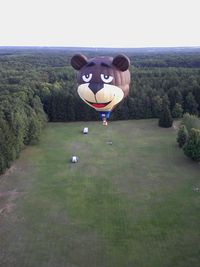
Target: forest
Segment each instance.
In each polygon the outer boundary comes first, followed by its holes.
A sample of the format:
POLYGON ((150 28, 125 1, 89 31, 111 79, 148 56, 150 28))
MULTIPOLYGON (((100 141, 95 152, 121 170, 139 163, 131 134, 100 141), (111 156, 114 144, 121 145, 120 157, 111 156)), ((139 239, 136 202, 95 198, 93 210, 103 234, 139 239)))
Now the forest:
POLYGON ((199 116, 200 114, 200 48, 138 49, 117 49, 63 48, 21 47, 0 47, 0 173, 3 173, 18 156, 25 145, 34 144, 38 142, 41 132, 47 121, 56 122, 98 120, 98 115, 96 111, 86 105, 79 97, 76 90, 76 75, 73 69, 70 65, 70 60, 74 53, 82 53, 88 57, 93 57, 99 55, 105 55, 114 56, 121 53, 125 54, 130 58, 131 64, 131 83, 129 96, 115 108, 111 116, 111 120, 120 120, 139 119, 158 118, 163 108, 163 105, 168 106, 173 118, 181 118, 185 112, 199 116))

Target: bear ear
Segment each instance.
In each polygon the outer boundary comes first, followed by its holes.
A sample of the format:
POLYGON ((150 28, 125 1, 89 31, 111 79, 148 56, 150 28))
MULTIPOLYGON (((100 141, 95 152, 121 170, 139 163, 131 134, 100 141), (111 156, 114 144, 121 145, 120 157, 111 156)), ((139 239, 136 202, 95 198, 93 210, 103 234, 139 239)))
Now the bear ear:
POLYGON ((87 62, 87 58, 83 55, 81 54, 78 54, 74 55, 71 59, 71 64, 74 69, 79 70, 85 65, 86 65, 88 61, 87 62))
POLYGON ((112 63, 115 67, 121 71, 126 71, 128 69, 130 65, 130 61, 128 57, 124 55, 120 55, 116 56, 113 60, 112 63))

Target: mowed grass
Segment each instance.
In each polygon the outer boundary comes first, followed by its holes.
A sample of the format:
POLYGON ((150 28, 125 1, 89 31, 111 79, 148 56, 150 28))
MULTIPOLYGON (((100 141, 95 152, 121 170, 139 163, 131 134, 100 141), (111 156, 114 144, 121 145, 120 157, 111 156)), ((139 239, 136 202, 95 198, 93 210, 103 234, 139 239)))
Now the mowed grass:
POLYGON ((177 147, 176 138, 176 132, 174 128, 166 129, 157 127, 157 120, 141 120, 139 121, 126 121, 110 122, 108 127, 103 127, 100 122, 56 123, 49 123, 43 134, 40 144, 36 146, 26 148, 13 166, 0 180, 0 267, 6 267, 136 267, 200 267, 200 165, 185 157, 182 151, 177 147), (70 163, 70 158, 74 154, 80 158, 77 164, 70 163), (84 136, 81 132, 84 127, 89 127, 89 134, 84 136), (106 143, 112 141, 112 146, 106 143))

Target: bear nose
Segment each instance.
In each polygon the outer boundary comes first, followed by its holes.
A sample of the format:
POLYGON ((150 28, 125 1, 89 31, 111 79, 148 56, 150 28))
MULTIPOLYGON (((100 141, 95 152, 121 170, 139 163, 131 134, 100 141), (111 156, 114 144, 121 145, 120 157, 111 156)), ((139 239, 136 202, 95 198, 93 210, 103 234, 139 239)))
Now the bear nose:
POLYGON ((90 82, 89 87, 92 91, 95 95, 99 90, 101 90, 103 87, 103 83, 91 83, 90 82))

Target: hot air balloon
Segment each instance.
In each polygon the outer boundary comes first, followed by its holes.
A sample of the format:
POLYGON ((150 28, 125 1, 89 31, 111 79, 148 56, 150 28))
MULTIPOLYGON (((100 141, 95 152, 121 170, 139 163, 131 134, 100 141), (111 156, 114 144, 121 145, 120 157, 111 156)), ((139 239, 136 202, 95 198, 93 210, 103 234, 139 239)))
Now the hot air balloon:
POLYGON ((107 120, 110 116, 110 112, 115 108, 117 104, 121 101, 127 96, 129 92, 130 76, 129 65, 130 67, 130 61, 128 57, 124 55, 118 55, 113 58, 111 57, 96 57, 89 59, 85 56, 81 54, 75 54, 71 59, 71 65, 77 72, 78 93, 80 97, 85 103, 99 112, 99 117, 103 120, 103 125, 107 125, 107 120))

